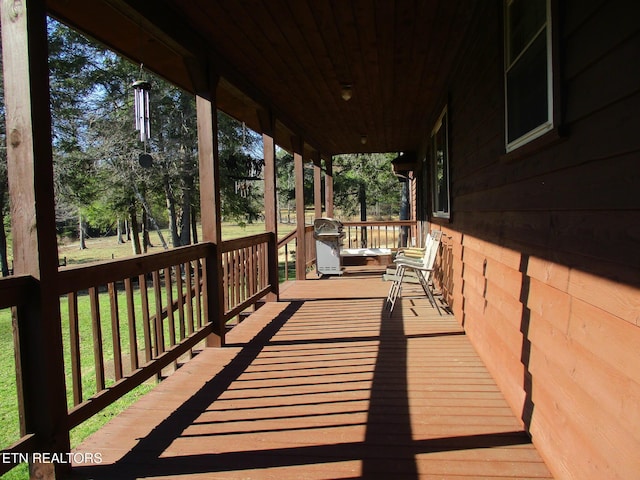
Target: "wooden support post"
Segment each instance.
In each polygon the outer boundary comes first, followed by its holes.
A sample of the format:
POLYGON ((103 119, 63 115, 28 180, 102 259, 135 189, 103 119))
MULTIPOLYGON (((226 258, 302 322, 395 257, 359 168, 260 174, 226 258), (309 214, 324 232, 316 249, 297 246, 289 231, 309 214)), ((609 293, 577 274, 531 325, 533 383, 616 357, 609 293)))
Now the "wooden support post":
MULTIPOLYGON (((17 309, 20 342, 19 375, 23 382, 23 433, 35 433, 37 451, 64 454, 70 451, 59 298, 56 293, 58 284, 58 257, 55 218, 51 124, 48 72, 46 14, 44 0, 4 1, 1 5, 1 14, 7 137, 7 165, 11 206, 14 263, 14 273, 30 275, 35 281, 28 303, 17 309)), ((30 465, 31 478, 55 479, 64 476, 69 470, 69 464, 36 462, 30 465)))
POLYGON ((419 234, 417 226, 417 182, 416 177, 413 171, 409 175, 410 197, 410 219, 413 223, 411 228, 411 232, 412 238, 415 242, 416 245, 420 244, 422 236, 418 236, 419 234))
POLYGON ((279 297, 278 249, 277 245, 278 231, 277 191, 276 186, 276 167, 275 144, 274 136, 275 128, 273 115, 269 112, 259 109, 258 114, 262 132, 264 159, 265 163, 264 172, 264 197, 265 219, 265 230, 273 234, 275 240, 270 248, 275 250, 269 253, 269 263, 268 267, 269 275, 269 282, 272 287, 272 292, 266 295, 266 301, 277 301, 279 297))
POLYGON ((332 157, 328 157, 325 162, 326 167, 325 180, 325 208, 327 217, 332 218, 334 217, 334 203, 333 182, 333 178, 332 157))
POLYGON ((314 212, 315 218, 322 218, 322 190, 321 161, 320 156, 318 152, 314 152, 314 155, 312 159, 313 163, 314 181, 314 212))
POLYGON ((296 279, 301 280, 306 279, 306 252, 305 229, 305 212, 304 189, 303 143, 301 138, 295 136, 292 140, 294 157, 295 187, 297 237, 296 256, 296 279))
POLYGON ((203 92, 196 97, 198 137, 201 214, 202 231, 203 241, 212 243, 214 247, 212 253, 206 261, 206 287, 205 318, 214 324, 214 333, 208 337, 206 343, 208 347, 215 347, 224 346, 225 340, 225 332, 223 286, 222 278, 221 227, 220 178, 217 136, 218 130, 216 100, 216 89, 219 78, 213 71, 210 76, 209 91, 203 92))

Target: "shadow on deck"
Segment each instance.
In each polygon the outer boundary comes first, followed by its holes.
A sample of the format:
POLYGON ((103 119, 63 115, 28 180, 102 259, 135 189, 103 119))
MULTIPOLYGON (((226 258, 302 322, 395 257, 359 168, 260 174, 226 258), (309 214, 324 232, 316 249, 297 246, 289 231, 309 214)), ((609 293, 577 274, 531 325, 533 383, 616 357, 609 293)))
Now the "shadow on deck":
POLYGON ((282 292, 282 302, 267 304, 229 333, 227 348, 207 349, 81 445, 76 451, 102 453, 103 464, 76 466, 74 478, 117 479, 152 478, 261 479, 416 478, 552 478, 547 469, 453 316, 439 316, 424 298, 403 298, 390 318, 383 310, 388 285, 377 275, 350 274, 343 277, 292 283, 282 292))

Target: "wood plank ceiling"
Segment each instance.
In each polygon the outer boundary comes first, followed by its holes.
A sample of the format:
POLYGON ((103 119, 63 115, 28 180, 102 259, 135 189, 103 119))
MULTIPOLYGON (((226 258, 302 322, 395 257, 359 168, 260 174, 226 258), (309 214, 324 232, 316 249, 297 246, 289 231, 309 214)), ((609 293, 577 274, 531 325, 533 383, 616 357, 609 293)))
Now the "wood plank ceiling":
POLYGON ((141 2, 122 0, 48 0, 49 10, 57 17, 138 62, 143 48, 146 66, 193 93, 199 91, 198 66, 203 55, 212 57, 221 75, 218 98, 221 109, 259 131, 258 109, 271 109, 278 119, 277 142, 286 148, 292 135, 300 135, 309 147, 325 155, 342 153, 415 151, 428 134, 434 117, 446 102, 446 84, 476 4, 476 0, 271 0, 267 1, 231 0, 160 0, 141 2), (343 85, 351 85, 352 97, 348 102, 340 98, 343 85))

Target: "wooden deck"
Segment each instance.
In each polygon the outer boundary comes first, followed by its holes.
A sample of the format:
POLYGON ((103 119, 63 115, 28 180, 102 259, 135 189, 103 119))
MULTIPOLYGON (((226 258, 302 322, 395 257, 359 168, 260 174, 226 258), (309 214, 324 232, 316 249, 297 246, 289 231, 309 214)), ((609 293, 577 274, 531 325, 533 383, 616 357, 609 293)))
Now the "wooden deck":
POLYGON ((206 349, 134 405, 83 443, 76 451, 102 453, 103 463, 75 468, 77 478, 114 479, 153 478, 216 479, 352 479, 356 478, 459 479, 553 478, 452 315, 439 316, 425 298, 400 300, 391 318, 382 311, 388 286, 377 273, 363 269, 344 277, 294 282, 282 291, 281 302, 267 304, 230 332, 226 349, 206 349))

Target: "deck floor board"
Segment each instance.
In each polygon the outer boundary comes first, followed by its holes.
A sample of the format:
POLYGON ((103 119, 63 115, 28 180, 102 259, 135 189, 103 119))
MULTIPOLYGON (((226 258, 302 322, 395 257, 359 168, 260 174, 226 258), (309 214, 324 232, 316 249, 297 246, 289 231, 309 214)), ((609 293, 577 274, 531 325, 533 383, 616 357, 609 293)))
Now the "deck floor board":
POLYGON ((440 317, 421 294, 412 299, 408 288, 391 317, 383 311, 388 284, 366 270, 365 274, 296 282, 286 286, 279 302, 266 304, 229 333, 225 349, 206 349, 77 448, 81 452, 101 452, 103 463, 73 468, 76 478, 111 479, 157 478, 168 479, 389 479, 547 479, 552 477, 452 314, 440 317))

